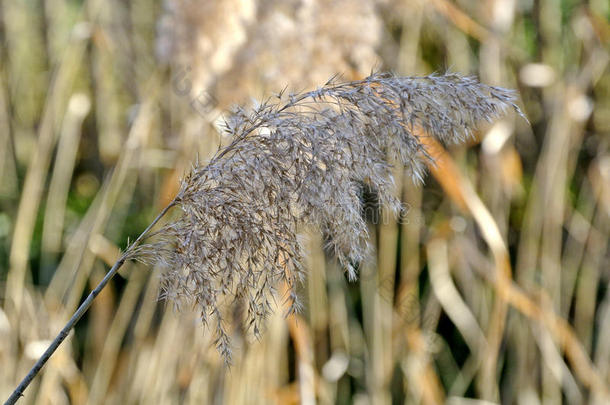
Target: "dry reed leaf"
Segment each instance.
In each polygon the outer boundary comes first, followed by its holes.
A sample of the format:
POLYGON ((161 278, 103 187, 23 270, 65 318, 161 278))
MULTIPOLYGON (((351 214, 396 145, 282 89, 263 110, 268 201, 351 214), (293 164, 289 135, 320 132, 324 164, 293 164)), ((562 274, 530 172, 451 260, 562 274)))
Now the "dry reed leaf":
POLYGON ((406 362, 407 364, 405 373, 410 380, 415 382, 415 384, 410 384, 411 389, 415 391, 416 397, 421 397, 422 403, 431 405, 444 403, 445 399, 445 393, 438 375, 432 365, 432 361, 428 353, 428 346, 424 337, 419 328, 408 328, 406 332, 406 339, 410 349, 413 353, 408 356, 406 362))
MULTIPOLYGON (((590 388, 602 397, 610 398, 610 392, 578 339, 569 323, 555 315, 552 310, 543 309, 517 287, 510 279, 511 270, 507 248, 491 215, 472 188, 460 174, 457 169, 453 172, 443 168, 456 168, 450 156, 443 152, 443 147, 431 137, 422 137, 429 146, 433 158, 443 163, 430 166, 431 172, 443 187, 447 187, 446 192, 458 205, 465 204, 479 226, 485 239, 493 253, 497 268, 494 284, 499 297, 533 320, 542 321, 551 332, 565 351, 582 384, 590 388), (447 181, 447 177, 451 177, 452 181, 447 181)), ((502 334, 499 328, 494 334, 499 338, 502 334)))
POLYGON ((478 23, 471 17, 454 4, 446 0, 432 0, 431 2, 435 9, 454 23, 454 25, 467 34, 475 38, 480 42, 485 42, 492 34, 489 30, 478 23))

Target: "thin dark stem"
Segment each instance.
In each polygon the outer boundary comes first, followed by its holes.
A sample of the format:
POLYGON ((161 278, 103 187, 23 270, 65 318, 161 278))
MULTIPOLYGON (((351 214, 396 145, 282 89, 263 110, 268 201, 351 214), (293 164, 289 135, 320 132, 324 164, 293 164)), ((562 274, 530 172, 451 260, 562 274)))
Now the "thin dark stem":
POLYGON ((66 338, 73 327, 77 323, 90 307, 94 300, 114 276, 129 257, 130 251, 140 243, 147 235, 156 223, 178 202, 175 198, 168 204, 132 244, 131 243, 125 252, 107 273, 103 279, 80 306, 55 338, 47 349, 30 370, 3 405, 15 404, 22 395, 25 390, 56 350, 66 338))

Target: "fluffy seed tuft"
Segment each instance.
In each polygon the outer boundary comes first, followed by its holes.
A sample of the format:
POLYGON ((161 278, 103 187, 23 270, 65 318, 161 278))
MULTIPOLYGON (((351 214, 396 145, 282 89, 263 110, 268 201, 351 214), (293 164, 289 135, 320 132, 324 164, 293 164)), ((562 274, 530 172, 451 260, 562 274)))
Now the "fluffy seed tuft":
POLYGON ((351 280, 356 278, 355 268, 370 252, 365 221, 362 215, 361 192, 363 185, 376 191, 381 204, 398 211, 400 204, 392 194, 391 160, 401 161, 415 181, 422 182, 427 154, 419 135, 423 133, 449 143, 459 142, 470 136, 478 123, 495 119, 511 108, 520 113, 512 91, 479 83, 475 78, 451 74, 416 77, 400 77, 390 74, 375 73, 364 80, 344 83, 329 82, 314 91, 298 94, 281 94, 248 112, 238 107, 226 120, 226 131, 232 140, 229 145, 219 150, 207 165, 196 165, 184 179, 176 201, 182 210, 179 218, 156 233, 157 240, 139 249, 139 254, 163 266, 163 295, 177 304, 188 302, 200 310, 202 320, 216 329, 216 345, 226 360, 230 358, 230 341, 225 323, 233 301, 244 305, 247 328, 256 336, 263 328, 262 322, 272 309, 270 301, 281 281, 287 285, 291 311, 298 311, 300 304, 295 291, 304 276, 302 247, 297 236, 301 225, 314 226, 327 236, 328 247, 343 266, 351 280))

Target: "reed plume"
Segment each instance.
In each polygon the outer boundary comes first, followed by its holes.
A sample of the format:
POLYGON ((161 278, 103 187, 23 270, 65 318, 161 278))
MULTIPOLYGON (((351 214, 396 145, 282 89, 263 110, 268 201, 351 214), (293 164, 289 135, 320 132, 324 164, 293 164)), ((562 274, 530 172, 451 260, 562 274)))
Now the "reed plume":
POLYGON ((163 267, 163 296, 177 303, 189 302, 199 310, 204 323, 214 322, 217 347, 226 359, 230 358, 230 340, 225 326, 228 304, 234 301, 244 304, 246 325, 256 337, 260 334, 262 322, 271 310, 270 299, 281 281, 288 285, 290 312, 299 310, 300 304, 295 289, 304 276, 302 247, 298 235, 303 226, 314 227, 326 236, 327 248, 338 260, 351 280, 356 279, 358 265, 370 252, 361 196, 363 186, 375 191, 382 204, 397 214, 401 204, 392 194, 393 181, 390 162, 401 162, 416 182, 422 181, 428 155, 418 133, 451 143, 459 142, 470 136, 480 121, 492 121, 510 107, 518 111, 512 91, 479 83, 476 79, 455 74, 408 77, 377 73, 360 81, 337 83, 332 80, 316 90, 300 94, 279 94, 249 111, 237 107, 225 121, 225 130, 232 140, 205 165, 196 164, 183 182, 175 201, 182 211, 178 219, 156 232, 157 240, 133 250, 132 256, 144 260, 152 260, 163 267))
POLYGON ((225 130, 232 140, 205 165, 196 164, 184 179, 177 195, 129 247, 73 315, 5 403, 14 404, 124 262, 131 259, 158 264, 163 268, 163 296, 178 304, 185 301, 199 309, 203 323, 215 322, 216 346, 227 362, 231 356, 231 343, 225 324, 229 304, 236 300, 245 303, 247 325, 254 335, 261 334, 262 322, 271 310, 270 300, 281 281, 288 286, 289 312, 298 311, 300 304, 295 289, 304 276, 302 247, 298 235, 302 226, 313 226, 326 235, 328 246, 353 281, 357 267, 370 250, 362 207, 361 192, 364 186, 376 192, 380 202, 391 210, 397 211, 401 204, 392 194, 391 161, 399 161, 417 182, 422 182, 426 159, 430 160, 420 136, 432 136, 446 143, 455 143, 467 139, 480 121, 492 121, 511 108, 520 114, 513 91, 481 84, 474 78, 451 74, 416 77, 399 77, 391 74, 377 73, 359 81, 340 83, 331 80, 316 90, 298 94, 279 94, 249 111, 237 107, 225 120, 225 130), (179 217, 152 233, 153 228, 172 207, 182 208, 179 217))

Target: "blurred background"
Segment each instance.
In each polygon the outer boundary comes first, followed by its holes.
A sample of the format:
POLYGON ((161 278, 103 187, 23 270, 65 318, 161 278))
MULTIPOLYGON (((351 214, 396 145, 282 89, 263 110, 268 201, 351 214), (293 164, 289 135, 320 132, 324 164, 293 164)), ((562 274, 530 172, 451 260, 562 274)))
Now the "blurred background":
POLYGON ((396 167, 396 192, 409 210, 399 223, 387 216, 369 226, 378 257, 360 268, 360 280, 352 284, 322 248, 319 234, 306 237, 308 277, 301 290, 305 312, 285 320, 280 307, 260 341, 249 341, 237 326, 233 332, 234 364, 227 369, 195 314, 174 311, 158 299, 157 269, 134 263, 126 264, 19 401, 24 404, 434 404, 607 404, 610 381, 610 261, 608 251, 610 224, 610 3, 606 0, 337 0, 216 0, 132 0, 0 0, 0 398, 6 398, 91 289, 99 282, 129 240, 133 240, 171 199, 193 160, 205 161, 226 139, 219 130, 219 118, 234 104, 251 104, 285 88, 298 91, 321 85, 338 72, 343 80, 361 79, 373 69, 411 76, 448 71, 478 76, 484 83, 517 89, 527 121, 515 115, 483 128, 469 144, 444 149, 440 144, 428 145, 437 161, 423 187, 417 187, 396 167))

